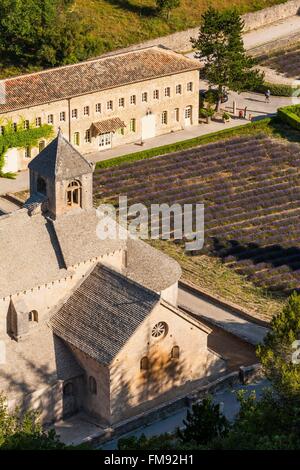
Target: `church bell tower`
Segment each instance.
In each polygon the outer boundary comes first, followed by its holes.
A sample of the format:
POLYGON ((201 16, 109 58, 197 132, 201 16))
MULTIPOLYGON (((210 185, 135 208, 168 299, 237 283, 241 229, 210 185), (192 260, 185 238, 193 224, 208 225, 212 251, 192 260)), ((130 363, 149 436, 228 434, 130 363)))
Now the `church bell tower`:
POLYGON ((65 139, 60 130, 57 137, 34 158, 29 164, 30 178, 30 198, 28 202, 44 202, 43 206, 51 218, 55 219, 61 215, 76 210, 87 210, 93 208, 93 164, 89 162, 65 139))

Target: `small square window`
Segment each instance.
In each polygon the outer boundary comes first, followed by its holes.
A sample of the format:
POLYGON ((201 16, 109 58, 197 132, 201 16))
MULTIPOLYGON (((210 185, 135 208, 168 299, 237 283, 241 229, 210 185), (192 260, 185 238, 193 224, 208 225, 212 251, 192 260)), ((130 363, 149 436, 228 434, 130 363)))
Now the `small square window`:
POLYGON ((64 112, 60 112, 60 120, 61 122, 66 121, 66 113, 64 112))
POLYGON ((136 95, 131 95, 130 98, 130 104, 131 104, 135 105, 136 103, 136 95))
POLYGON ((23 125, 24 129, 24 130, 28 130, 30 126, 29 121, 30 120, 25 120, 23 125))
POLYGON ((124 108, 125 106, 125 99, 123 98, 119 98, 119 107, 120 107, 124 108))
POLYGON ((85 116, 89 116, 90 112, 89 106, 84 106, 84 114, 85 116))
POLYGON ((73 139, 74 145, 79 146, 80 144, 80 134, 79 132, 75 132, 73 136, 73 139))
POLYGON ((136 118, 135 120, 134 118, 130 120, 130 132, 136 132, 136 118))
POLYGON ((85 143, 90 143, 91 141, 91 133, 89 129, 85 131, 85 143))
POLYGON ((182 88, 181 84, 177 85, 176 86, 176 94, 181 94, 182 92, 182 88))
POLYGON ((78 111, 77 109, 73 109, 71 113, 72 119, 77 119, 78 117, 78 111))
POLYGON ((165 97, 170 97, 171 93, 170 87, 166 87, 165 90, 165 97))
POLYGON ((147 92, 143 92, 142 95, 142 102, 147 102, 148 100, 148 96, 147 92))
POLYGON ((17 132, 17 123, 14 122, 12 126, 13 126, 13 131, 16 132, 17 132))
POLYGON ((193 82, 188 82, 187 85, 187 90, 188 92, 192 92, 193 90, 193 82))
POLYGON ((53 124, 54 122, 54 118, 53 114, 49 114, 48 117, 48 124, 53 124))
POLYGON ((153 95, 153 99, 159 99, 159 90, 155 89, 157 90, 154 90, 153 95))
POLYGON ((101 113, 101 103, 97 103, 95 107, 96 108, 96 112, 99 113, 101 113))
POLYGON ((25 148, 25 158, 31 158, 31 146, 30 148, 29 146, 25 148))
POLYGON ((110 99, 107 103, 107 110, 113 110, 113 101, 111 100, 110 99))
POLYGON ((41 117, 37 117, 35 121, 36 127, 41 127, 42 124, 41 117))
POLYGON ((166 125, 167 123, 167 111, 163 111, 161 118, 162 124, 166 125))
POLYGON ((116 133, 120 135, 124 135, 124 128, 123 127, 118 129, 117 128, 116 133))

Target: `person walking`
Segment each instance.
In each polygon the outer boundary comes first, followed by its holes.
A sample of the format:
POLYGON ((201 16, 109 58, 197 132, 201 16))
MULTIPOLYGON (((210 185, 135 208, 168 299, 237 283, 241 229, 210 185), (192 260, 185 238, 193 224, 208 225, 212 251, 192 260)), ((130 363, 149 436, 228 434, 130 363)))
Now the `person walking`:
POLYGON ((270 102, 270 97, 271 93, 269 89, 268 88, 265 92, 265 102, 268 103, 270 102))

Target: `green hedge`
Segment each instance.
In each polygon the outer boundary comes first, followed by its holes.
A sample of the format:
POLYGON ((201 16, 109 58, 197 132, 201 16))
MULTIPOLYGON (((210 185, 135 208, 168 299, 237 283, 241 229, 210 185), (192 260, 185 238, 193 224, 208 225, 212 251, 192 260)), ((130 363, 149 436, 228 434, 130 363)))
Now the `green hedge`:
POLYGON ((265 82, 264 84, 253 90, 251 90, 259 93, 263 93, 267 90, 269 89, 271 93, 271 95, 276 96, 290 97, 291 96, 300 96, 300 87, 292 87, 291 85, 281 84, 276 84, 265 82))
POLYGON ((273 118, 267 118, 258 121, 228 129, 208 134, 194 138, 163 146, 149 149, 102 161, 96 163, 96 168, 107 168, 121 165, 122 164, 128 163, 170 153, 187 149, 217 141, 221 139, 233 137, 237 135, 250 134, 257 134, 257 132, 262 132, 266 131, 272 119, 273 118))
POLYGON ((278 117, 284 122, 295 129, 299 130, 300 132, 300 105, 297 104, 293 106, 284 106, 283 108, 279 108, 278 111, 278 117))

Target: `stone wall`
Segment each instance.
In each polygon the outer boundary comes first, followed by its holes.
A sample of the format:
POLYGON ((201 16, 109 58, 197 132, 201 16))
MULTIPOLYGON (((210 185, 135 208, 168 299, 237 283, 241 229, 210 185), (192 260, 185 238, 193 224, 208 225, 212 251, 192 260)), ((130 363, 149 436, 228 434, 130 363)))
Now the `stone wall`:
MULTIPOLYGON (((281 19, 293 16, 298 14, 300 10, 300 0, 291 0, 284 3, 255 12, 243 15, 243 19, 245 23, 245 27, 244 31, 247 32, 275 22, 281 19)), ((125 50, 131 50, 139 48, 149 47, 155 45, 161 45, 179 52, 187 52, 191 50, 190 37, 196 38, 198 34, 199 28, 196 28, 192 28, 166 36, 146 41, 137 45, 130 46, 125 50)))
POLYGON ((225 371, 226 363, 218 356, 207 349, 207 337, 210 330, 187 316, 174 310, 166 304, 158 304, 134 333, 115 358, 110 367, 111 423, 113 424, 146 411, 180 395, 189 393, 209 377, 216 377, 225 371), (153 326, 162 320, 167 324, 166 333, 163 338, 155 339, 151 334, 153 326), (148 370, 139 369, 142 357, 148 357, 148 370), (171 358, 171 351, 174 346, 179 346, 179 356, 176 360, 171 358))

